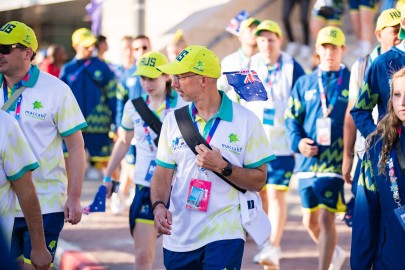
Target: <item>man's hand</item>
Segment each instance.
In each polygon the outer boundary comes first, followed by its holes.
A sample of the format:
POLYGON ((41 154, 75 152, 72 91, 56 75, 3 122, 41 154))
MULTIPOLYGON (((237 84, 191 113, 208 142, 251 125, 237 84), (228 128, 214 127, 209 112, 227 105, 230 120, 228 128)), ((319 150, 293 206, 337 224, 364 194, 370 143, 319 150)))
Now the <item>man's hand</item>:
POLYGON ((342 175, 346 183, 351 184, 352 184, 351 172, 352 168, 353 160, 354 159, 352 155, 345 155, 343 156, 342 167, 342 175))
POLYGON ((215 147, 212 146, 212 150, 209 149, 209 148, 202 144, 195 146, 196 153, 197 152, 198 153, 197 157, 196 162, 197 165, 208 170, 214 171, 220 173, 221 173, 223 168, 227 167, 227 162, 223 159, 219 149, 215 147))
POLYGON ((80 203, 80 199, 75 199, 68 197, 67 201, 64 208, 64 214, 65 222, 68 222, 74 225, 80 222, 82 214, 81 204, 80 203))
POLYGON ((106 187, 107 191, 106 196, 108 199, 111 198, 113 191, 112 193, 112 189, 113 185, 111 181, 109 182, 105 182, 102 184, 106 187))
POLYGON ((171 234, 172 216, 171 212, 162 204, 158 204, 155 208, 154 213, 154 225, 158 233, 163 234, 169 235, 171 234))
POLYGON ((46 270, 50 269, 50 265, 52 261, 52 257, 47 248, 44 246, 43 248, 37 249, 32 248, 30 255, 32 264, 35 268, 37 270, 46 270))
POLYGON ((313 146, 314 142, 312 139, 306 138, 304 138, 300 140, 298 147, 301 154, 307 157, 312 157, 317 155, 318 153, 318 146, 314 145, 313 146))

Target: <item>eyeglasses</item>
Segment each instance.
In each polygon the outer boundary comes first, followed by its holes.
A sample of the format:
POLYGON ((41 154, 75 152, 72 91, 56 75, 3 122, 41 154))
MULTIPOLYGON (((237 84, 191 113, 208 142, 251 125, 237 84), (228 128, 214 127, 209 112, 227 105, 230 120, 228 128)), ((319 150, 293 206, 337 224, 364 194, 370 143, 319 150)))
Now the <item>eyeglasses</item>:
POLYGON ((172 79, 174 83, 175 82, 178 83, 181 79, 194 76, 198 76, 200 74, 192 74, 183 76, 176 75, 172 75, 172 79))
POLYGON ((12 51, 13 50, 17 48, 22 48, 20 49, 28 48, 24 46, 19 44, 6 45, 0 44, 0 54, 7 55, 11 53, 12 51))
POLYGON ((148 46, 144 46, 140 47, 134 48, 132 49, 136 51, 143 49, 141 50, 145 50, 144 51, 148 49, 148 46))

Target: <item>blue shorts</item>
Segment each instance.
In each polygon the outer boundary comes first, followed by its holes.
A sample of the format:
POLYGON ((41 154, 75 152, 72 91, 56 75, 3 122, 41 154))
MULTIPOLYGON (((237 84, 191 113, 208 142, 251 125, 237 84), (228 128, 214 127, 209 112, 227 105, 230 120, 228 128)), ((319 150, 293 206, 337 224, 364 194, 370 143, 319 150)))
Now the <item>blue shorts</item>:
POLYGON ((342 23, 344 12, 344 4, 342 0, 335 0, 332 7, 328 7, 328 8, 324 10, 320 9, 313 9, 312 12, 312 16, 324 20, 329 23, 333 23, 339 25, 342 23))
POLYGON ((277 156, 276 159, 268 163, 267 178, 266 184, 271 186, 277 190, 288 190, 290 179, 294 170, 295 162, 294 156, 277 156))
POLYGON ((210 243, 196 250, 187 252, 173 252, 163 248, 164 264, 167 270, 217 270, 222 269, 237 270, 241 269, 242 260, 244 249, 244 241, 241 239, 234 239, 230 240, 223 240, 210 243))
POLYGON ((150 198, 150 188, 140 185, 135 185, 135 195, 132 203, 130 207, 129 216, 130 231, 132 235, 136 223, 154 224, 154 217, 152 208, 152 204, 150 198))
POLYGON ((125 157, 126 162, 130 165, 135 165, 136 161, 136 146, 131 144, 129 148, 125 157))
POLYGON ((304 178, 298 179, 298 190, 301 200, 302 208, 312 211, 316 210, 319 208, 324 208, 331 212, 345 212, 346 210, 344 195, 344 180, 340 178, 336 177, 315 177, 313 178, 304 178))
MULTIPOLYGON (((18 260, 24 260, 25 263, 31 264, 30 255, 32 247, 31 246, 31 241, 29 233, 27 224, 25 218, 21 217, 15 218, 12 236, 11 247, 11 252, 12 256, 18 260)), ((52 256, 52 263, 54 259, 58 241, 59 235, 64 225, 64 212, 59 212, 55 213, 46 214, 42 215, 43 219, 43 224, 44 228, 46 245, 49 251, 52 256)))
POLYGON ((357 11, 361 8, 377 11, 378 7, 378 4, 379 0, 349 0, 349 3, 350 11, 357 11))
MULTIPOLYGON (((113 142, 111 138, 110 138, 108 134, 101 134, 83 133, 83 137, 86 149, 88 150, 91 162, 108 162, 112 151, 113 146, 113 142)), ((68 157, 67 147, 63 141, 63 147, 64 157, 68 157)))

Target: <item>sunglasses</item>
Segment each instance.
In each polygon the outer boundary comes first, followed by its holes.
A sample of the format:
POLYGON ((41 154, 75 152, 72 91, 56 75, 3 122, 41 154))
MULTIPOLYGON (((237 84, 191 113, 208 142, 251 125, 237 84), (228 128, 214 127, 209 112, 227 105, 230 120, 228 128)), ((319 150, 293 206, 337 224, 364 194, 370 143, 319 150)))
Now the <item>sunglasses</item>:
POLYGON ((19 44, 6 45, 2 45, 1 43, 0 48, 0 54, 7 55, 11 53, 12 51, 13 50, 17 48, 23 49, 28 48, 24 46, 19 44))
POLYGON ((133 48, 133 50, 137 51, 142 49, 143 50, 147 50, 148 48, 148 46, 141 46, 143 47, 133 48))

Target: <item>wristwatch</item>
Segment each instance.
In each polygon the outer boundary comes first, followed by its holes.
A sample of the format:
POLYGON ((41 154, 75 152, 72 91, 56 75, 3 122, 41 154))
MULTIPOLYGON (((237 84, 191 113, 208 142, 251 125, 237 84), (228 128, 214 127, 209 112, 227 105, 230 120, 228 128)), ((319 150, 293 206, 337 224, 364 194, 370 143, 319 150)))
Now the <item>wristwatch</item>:
POLYGON ((230 176, 232 173, 232 164, 230 162, 226 160, 227 161, 227 165, 226 167, 222 169, 221 175, 224 176, 230 176))

